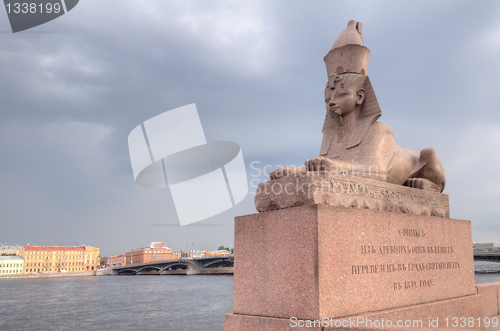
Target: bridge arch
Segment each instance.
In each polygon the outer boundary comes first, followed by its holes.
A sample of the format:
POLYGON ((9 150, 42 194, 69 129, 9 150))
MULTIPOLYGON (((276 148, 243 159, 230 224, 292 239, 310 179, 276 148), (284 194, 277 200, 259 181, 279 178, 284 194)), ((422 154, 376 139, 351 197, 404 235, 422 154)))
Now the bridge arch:
POLYGON ((177 261, 166 265, 162 270, 163 271, 174 270, 178 269, 189 270, 196 270, 197 268, 196 264, 193 263, 189 261, 177 261))
POLYGON ((136 274, 138 274, 144 271, 150 270, 153 271, 151 270, 161 271, 159 272, 163 271, 162 268, 154 266, 148 266, 144 267, 136 271, 136 274))
POLYGON ((202 272, 203 269, 215 269, 219 267, 234 267, 234 260, 233 256, 228 256, 226 257, 215 257, 193 258, 182 258, 177 260, 161 261, 156 261, 151 263, 147 263, 124 266, 113 268, 113 272, 122 275, 136 275, 145 272, 149 270, 161 273, 169 271, 184 269, 189 274, 196 274, 202 272))
POLYGON ((480 261, 493 262, 500 263, 500 253, 475 253, 474 256, 474 261, 480 261))
POLYGON ((216 260, 208 263, 203 266, 203 268, 207 268, 224 267, 229 267, 234 266, 234 260, 220 259, 221 260, 216 260))

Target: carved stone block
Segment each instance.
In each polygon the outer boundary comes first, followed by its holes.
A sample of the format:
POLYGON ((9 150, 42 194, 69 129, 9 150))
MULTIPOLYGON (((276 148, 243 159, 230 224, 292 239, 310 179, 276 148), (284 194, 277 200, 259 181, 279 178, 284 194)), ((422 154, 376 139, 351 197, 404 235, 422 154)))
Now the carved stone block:
POLYGON ((341 206, 359 209, 377 210, 415 215, 433 216, 449 218, 449 195, 441 193, 402 186, 367 178, 341 175, 337 176, 331 176, 325 172, 309 172, 301 174, 291 175, 259 184, 255 200, 256 209, 260 212, 276 210, 298 206, 320 204, 332 206, 341 206))

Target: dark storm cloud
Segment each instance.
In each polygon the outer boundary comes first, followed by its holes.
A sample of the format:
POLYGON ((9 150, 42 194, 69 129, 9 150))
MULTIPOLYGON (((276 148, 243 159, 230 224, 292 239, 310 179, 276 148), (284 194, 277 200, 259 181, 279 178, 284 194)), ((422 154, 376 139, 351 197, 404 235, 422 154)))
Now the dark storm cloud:
MULTIPOLYGON (((143 189, 134 184, 128 156, 127 136, 136 125, 164 111, 195 102, 208 140, 227 140, 237 142, 242 148, 251 181, 267 165, 301 165, 305 160, 318 154, 324 115, 323 90, 326 79, 323 57, 351 18, 362 22, 365 45, 371 49, 369 73, 382 108, 382 121, 390 125, 399 144, 416 150, 435 146, 447 170, 452 217, 472 218, 477 226, 476 240, 495 240, 500 233, 487 234, 488 225, 494 222, 500 210, 492 203, 499 198, 499 176, 495 171, 498 161, 500 118, 496 108, 496 78, 500 72, 497 60, 500 51, 500 6, 497 2, 423 1, 412 3, 395 1, 368 2, 210 1, 88 1, 81 3, 67 15, 24 33, 0 34, 0 97, 2 101, 0 130, 2 219, 0 226, 0 241, 15 244, 86 243, 102 247, 104 254, 115 254, 156 241, 165 241, 176 250, 194 242, 198 248, 214 249, 221 245, 232 246, 233 216, 255 212, 251 194, 237 207, 202 222, 203 229, 149 226, 153 224, 174 224, 178 221, 169 192, 143 189), (27 33, 37 31, 56 31, 52 33, 27 33), (208 224, 224 224, 224 227, 212 227, 208 224)), ((6 16, 0 20, 4 30, 9 29, 6 16)))

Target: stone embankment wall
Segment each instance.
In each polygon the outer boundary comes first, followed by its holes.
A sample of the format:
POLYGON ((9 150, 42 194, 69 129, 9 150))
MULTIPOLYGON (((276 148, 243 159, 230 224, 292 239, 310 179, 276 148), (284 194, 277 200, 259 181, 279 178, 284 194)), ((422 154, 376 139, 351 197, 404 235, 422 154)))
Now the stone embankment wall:
POLYGON ((38 273, 20 274, 4 275, 0 276, 0 281, 1 279, 24 278, 44 278, 67 277, 78 277, 97 276, 110 275, 114 275, 112 269, 101 269, 92 271, 70 272, 56 272, 38 273))

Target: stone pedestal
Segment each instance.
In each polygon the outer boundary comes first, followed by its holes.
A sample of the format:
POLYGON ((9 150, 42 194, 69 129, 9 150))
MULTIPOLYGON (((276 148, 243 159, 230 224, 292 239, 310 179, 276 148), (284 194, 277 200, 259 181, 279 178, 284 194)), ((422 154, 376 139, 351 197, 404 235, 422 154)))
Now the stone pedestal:
POLYGON ((298 320, 341 320, 359 316, 403 316, 411 318, 429 319, 467 313, 465 317, 482 318, 482 310, 474 280, 471 228, 469 221, 430 216, 413 215, 315 204, 238 217, 235 221, 235 260, 233 313, 226 316, 226 330, 277 330, 298 329, 291 327, 291 318, 298 320))

